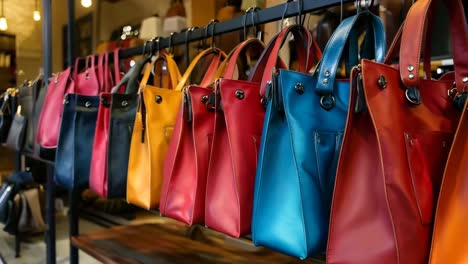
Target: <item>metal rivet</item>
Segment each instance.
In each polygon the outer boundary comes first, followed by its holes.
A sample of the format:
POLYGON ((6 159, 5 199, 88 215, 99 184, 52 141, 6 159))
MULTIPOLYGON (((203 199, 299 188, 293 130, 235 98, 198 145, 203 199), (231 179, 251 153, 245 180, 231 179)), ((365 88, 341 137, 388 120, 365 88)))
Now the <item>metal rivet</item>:
POLYGON ((408 75, 409 79, 414 79, 415 75, 414 77, 414 74, 410 74, 408 75))
POLYGON ((69 101, 66 99, 64 99, 63 104, 69 104, 69 101))
POLYGON ((382 75, 383 76, 379 76, 378 81, 378 86, 383 89, 388 87, 387 86, 386 78, 382 75))
POLYGON ((468 77, 465 77, 462 79, 463 83, 467 83, 468 81, 468 77))
POLYGON ((300 95, 302 95, 304 92, 305 91, 304 86, 302 83, 297 83, 294 88, 296 92, 300 95))
POLYGON ((161 103, 163 99, 162 96, 158 95, 155 97, 155 102, 159 104, 161 103))
POLYGON ((57 84, 58 82, 58 75, 57 75, 54 80, 54 83, 57 84))
POLYGON ((408 71, 413 71, 414 70, 414 66, 413 65, 409 65, 408 67, 408 71))
POLYGON ((325 95, 327 96, 322 96, 320 100, 320 105, 321 103, 322 108, 328 111, 332 109, 336 105, 336 101, 333 95, 325 95))
POLYGON ((245 95, 244 91, 243 90, 239 90, 239 89, 235 91, 235 96, 239 99, 244 99, 245 95))
POLYGON ((89 101, 88 100, 85 104, 85 107, 89 108, 91 106, 91 102, 89 101))
POLYGON ((122 101, 121 105, 124 107, 126 107, 128 104, 128 102, 126 101, 122 101))
POLYGON ((328 79, 327 78, 323 80, 323 84, 328 84, 328 79))
POLYGON ((209 96, 207 95, 205 95, 201 97, 201 102, 205 104, 207 104, 205 103, 209 100, 209 96))
POLYGON ((90 77, 90 75, 88 71, 86 71, 85 76, 85 77, 87 81, 90 77))
POLYGON ((325 74, 326 77, 329 77, 330 75, 330 71, 326 71, 325 74))

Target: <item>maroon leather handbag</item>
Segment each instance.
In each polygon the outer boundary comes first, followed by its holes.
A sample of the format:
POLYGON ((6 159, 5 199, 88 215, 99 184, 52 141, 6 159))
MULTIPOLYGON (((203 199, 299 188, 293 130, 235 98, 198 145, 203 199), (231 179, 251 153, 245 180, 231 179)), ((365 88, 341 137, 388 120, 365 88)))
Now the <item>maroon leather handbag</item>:
MULTIPOLYGON (((114 73, 111 72, 108 67, 109 63, 108 58, 108 53, 101 54, 102 63, 99 63, 98 71, 99 75, 99 81, 103 91, 100 95, 100 101, 93 146, 90 170, 90 181, 89 179, 90 189, 92 190, 102 197, 107 197, 107 182, 108 168, 107 157, 109 133, 110 117, 111 95, 110 91, 115 84, 114 81, 119 84, 121 79, 119 67, 119 49, 114 50, 114 60, 113 58, 114 73)), ((122 86, 117 88, 121 91, 126 87, 122 86)))
MULTIPOLYGON (((331 217, 327 255, 327 263, 354 263, 409 264, 428 263, 435 207, 445 166, 452 141, 460 116, 448 94, 454 83, 459 88, 464 87, 468 70, 468 42, 461 0, 444 0, 450 13, 450 28, 455 69, 455 79, 444 78, 440 80, 431 79, 430 71, 426 71, 426 80, 419 76, 421 50, 430 42, 425 31, 431 17, 427 15, 437 1, 419 0, 412 6, 402 30, 402 35, 396 37, 384 64, 365 60, 352 72, 350 109, 337 173, 331 217), (393 55, 399 46, 399 65, 392 67, 393 55)), ((427 56, 424 62, 427 70, 430 62, 427 56)))
POLYGON ((211 48, 198 55, 188 68, 179 84, 184 86, 195 66, 201 58, 215 54, 208 68, 200 85, 191 85, 183 89, 183 100, 169 145, 164 165, 163 179, 160 203, 160 212, 164 215, 178 220, 190 225, 203 222, 204 218, 204 212, 206 177, 211 147, 214 119, 214 112, 207 106, 209 95, 214 91, 210 88, 206 88, 214 81, 218 66, 226 56, 222 51, 216 48, 211 48))
POLYGON ((36 136, 36 143, 40 145, 39 152, 39 156, 42 158, 54 160, 55 150, 57 146, 63 108, 64 95, 73 89, 74 83, 71 77, 71 67, 68 68, 52 77, 49 81, 46 94, 41 112, 39 118, 36 136))

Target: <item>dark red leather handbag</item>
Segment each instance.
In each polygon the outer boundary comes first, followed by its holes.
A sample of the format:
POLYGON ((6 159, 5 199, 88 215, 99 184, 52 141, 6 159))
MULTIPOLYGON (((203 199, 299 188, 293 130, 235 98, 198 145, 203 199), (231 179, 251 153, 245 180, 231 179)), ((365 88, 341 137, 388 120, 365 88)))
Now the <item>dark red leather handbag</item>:
MULTIPOLYGON (((114 57, 113 62, 114 70, 113 74, 108 68, 109 63, 108 58, 108 53, 104 53, 99 57, 104 59, 99 65, 98 72, 100 77, 99 79, 101 87, 100 102, 98 110, 98 114, 95 131, 90 170, 90 188, 95 192, 103 197, 107 197, 107 188, 106 181, 108 165, 107 160, 108 143, 109 135, 111 97, 112 95, 110 91, 114 85, 114 79, 117 84, 120 83, 119 56, 119 52, 118 49, 113 51, 114 57)), ((120 91, 126 87, 124 86, 119 87, 120 91)))
POLYGON ((76 59, 74 70, 72 76, 74 83, 74 87, 73 91, 68 91, 79 95, 88 96, 94 96, 99 93, 100 89, 100 84, 98 78, 98 74, 95 65, 96 65, 95 60, 95 55, 91 55, 85 58, 85 67, 83 71, 79 72, 79 63, 80 59, 76 59))
POLYGON ((468 74, 468 42, 465 19, 461 0, 444 0, 450 13, 450 28, 455 70, 455 79, 432 80, 427 66, 430 61, 427 55, 424 61, 427 79, 419 77, 421 51, 430 41, 424 31, 431 18, 428 14, 437 1, 419 0, 414 3, 403 26, 401 38, 396 37, 384 64, 366 60, 352 71, 352 91, 348 119, 337 173, 331 217, 327 255, 327 263, 352 263, 411 264, 428 263, 435 207, 445 166, 452 141, 460 116, 448 93, 454 84, 460 89, 465 86, 468 74), (393 54, 400 47, 399 66, 392 67, 393 54))
POLYGON ((62 72, 55 74, 49 81, 46 94, 41 112, 39 118, 36 136, 36 143, 40 145, 39 152, 39 156, 42 158, 54 160, 55 150, 57 146, 63 108, 63 103, 65 94, 72 89, 73 89, 74 83, 71 77, 71 67, 69 67, 62 72))
POLYGON ((205 214, 205 225, 231 236, 236 237, 250 232, 253 198, 253 189, 257 160, 257 151, 259 147, 265 111, 261 101, 262 97, 259 82, 240 80, 234 78, 237 62, 241 55, 250 48, 256 49, 256 52, 263 52, 264 46, 260 40, 251 38, 238 45, 228 57, 226 67, 223 78, 217 80, 215 86, 215 122, 209 168, 206 187, 205 214))
POLYGON ((208 166, 214 122, 214 113, 207 105, 209 96, 213 91, 209 86, 216 77, 217 68, 226 56, 222 51, 216 48, 211 48, 198 55, 188 68, 178 86, 185 85, 193 69, 201 58, 215 54, 202 81, 199 86, 191 85, 183 89, 183 100, 165 160, 160 205, 160 212, 164 215, 178 220, 190 225, 203 222, 204 216, 206 177, 208 166))

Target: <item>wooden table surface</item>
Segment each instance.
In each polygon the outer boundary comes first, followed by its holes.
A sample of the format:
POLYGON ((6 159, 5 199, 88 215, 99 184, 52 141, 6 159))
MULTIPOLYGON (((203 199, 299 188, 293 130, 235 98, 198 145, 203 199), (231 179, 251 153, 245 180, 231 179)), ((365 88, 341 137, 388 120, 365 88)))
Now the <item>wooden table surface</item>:
POLYGON ((72 244, 104 263, 134 264, 141 263, 166 263, 170 264, 187 263, 193 264, 230 263, 240 263, 250 264, 254 263, 271 264, 285 264, 306 263, 311 264, 326 263, 322 260, 310 260, 304 261, 252 245, 251 241, 244 239, 235 239, 200 226, 189 227, 171 220, 163 220, 162 222, 156 223, 115 227, 97 231, 72 238, 72 244))

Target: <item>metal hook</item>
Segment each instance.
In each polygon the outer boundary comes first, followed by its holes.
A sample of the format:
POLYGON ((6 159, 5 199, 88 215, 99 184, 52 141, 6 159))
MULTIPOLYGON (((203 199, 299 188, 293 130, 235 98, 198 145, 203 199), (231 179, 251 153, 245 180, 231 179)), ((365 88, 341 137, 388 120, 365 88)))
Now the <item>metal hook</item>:
POLYGON ((220 22, 218 21, 220 20, 214 19, 210 21, 205 30, 205 33, 207 33, 207 31, 211 24, 212 27, 211 28, 211 48, 214 48, 215 47, 215 43, 214 36, 216 23, 220 22))
POLYGON ((188 29, 187 29, 185 33, 185 46, 186 50, 185 55, 185 61, 186 67, 188 67, 190 62, 190 58, 189 49, 190 49, 189 44, 189 39, 190 35, 197 27, 192 27, 188 29))
POLYGON ((261 10, 259 7, 253 6, 246 10, 244 15, 243 18, 243 26, 244 40, 247 39, 247 17, 248 13, 252 12, 251 15, 251 21, 252 19, 251 25, 255 30, 255 35, 257 35, 256 21, 257 15, 256 11, 261 10))
POLYGON ((159 57, 160 51, 160 41, 161 37, 157 37, 157 39, 156 37, 154 41, 156 44, 156 57, 159 57))
POLYGON ((296 18, 296 23, 303 25, 304 25, 305 19, 305 14, 304 16, 302 15, 303 11, 303 0, 298 0, 298 14, 299 14, 296 18))
POLYGON ((343 20, 344 12, 344 2, 345 1, 341 0, 340 7, 340 22, 344 21, 343 20))
POLYGON ((281 30, 283 29, 284 25, 284 19, 289 7, 289 3, 293 0, 288 0, 286 3, 285 8, 282 15, 281 24, 281 30))

